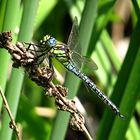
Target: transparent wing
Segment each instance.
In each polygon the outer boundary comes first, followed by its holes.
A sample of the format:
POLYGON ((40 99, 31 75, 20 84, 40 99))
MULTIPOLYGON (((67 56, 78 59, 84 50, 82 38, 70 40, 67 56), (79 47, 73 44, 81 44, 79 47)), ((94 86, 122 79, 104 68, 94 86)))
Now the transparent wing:
POLYGON ((84 66, 88 67, 88 68, 91 72, 93 70, 97 70, 98 68, 98 67, 94 61, 92 59, 85 56, 83 56, 81 60, 84 65, 84 66))
POLYGON ((73 63, 74 63, 80 70, 82 66, 82 61, 81 60, 82 56, 76 52, 74 51, 72 51, 72 55, 71 55, 73 63))
POLYGON ((77 17, 75 17, 73 23, 71 31, 67 42, 67 46, 72 50, 74 50, 80 53, 81 52, 81 48, 80 43, 79 36, 78 21, 77 17))
POLYGON ((82 63, 79 58, 79 57, 81 53, 81 49, 79 37, 78 21, 77 17, 75 17, 73 23, 71 31, 67 42, 67 47, 69 47, 72 52, 79 52, 79 56, 78 57, 77 53, 73 53, 72 57, 73 61, 77 66, 79 68, 81 68, 82 64, 82 63))
POLYGON ((88 67, 88 72, 90 69, 90 71, 98 69, 97 65, 96 64, 91 58, 87 58, 87 57, 81 55, 81 48, 80 44, 79 35, 78 22, 77 17, 75 17, 73 23, 71 31, 68 39, 67 46, 68 47, 70 48, 73 53, 72 54, 72 60, 75 65, 80 69, 82 65, 86 67, 87 69, 88 67))
POLYGON ((88 68, 88 71, 91 71, 99 69, 98 68, 96 64, 92 59, 85 56, 82 56, 78 53, 74 51, 73 51, 72 55, 72 59, 75 64, 78 68, 81 68, 82 64, 85 68, 88 68))

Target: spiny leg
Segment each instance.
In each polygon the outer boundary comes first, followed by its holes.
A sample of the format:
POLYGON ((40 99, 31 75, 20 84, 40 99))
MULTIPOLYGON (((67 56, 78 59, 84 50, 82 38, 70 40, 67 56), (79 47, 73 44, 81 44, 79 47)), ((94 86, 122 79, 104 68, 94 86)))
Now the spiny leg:
MULTIPOLYGON (((29 46, 26 48, 28 52, 28 50, 34 51, 38 51, 37 52, 40 50, 35 50, 36 49, 35 46, 41 48, 43 48, 41 46, 37 44, 24 42, 24 43, 29 46), (32 46, 33 46, 34 50, 33 50, 29 48, 32 46)), ((42 50, 41 49, 41 51, 42 51, 42 50)))
POLYGON ((49 62, 49 67, 52 71, 52 72, 49 78, 48 77, 48 81, 49 83, 52 79, 54 74, 54 69, 52 63, 51 56, 49 56, 48 61, 49 59, 48 64, 49 62))

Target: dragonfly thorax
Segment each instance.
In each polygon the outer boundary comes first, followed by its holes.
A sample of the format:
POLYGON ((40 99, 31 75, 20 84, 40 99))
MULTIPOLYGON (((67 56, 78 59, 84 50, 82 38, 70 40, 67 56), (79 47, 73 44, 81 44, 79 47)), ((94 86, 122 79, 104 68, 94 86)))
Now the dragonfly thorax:
POLYGON ((55 38, 50 36, 51 35, 47 35, 43 38, 44 39, 40 41, 41 44, 46 46, 46 45, 50 47, 52 47, 56 46, 56 42, 57 42, 55 38))

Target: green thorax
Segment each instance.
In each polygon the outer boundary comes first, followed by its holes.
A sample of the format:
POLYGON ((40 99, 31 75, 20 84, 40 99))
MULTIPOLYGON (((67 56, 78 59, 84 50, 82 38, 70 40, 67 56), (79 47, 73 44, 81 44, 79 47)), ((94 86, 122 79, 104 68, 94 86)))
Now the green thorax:
POLYGON ((70 62, 71 58, 71 53, 72 53, 69 48, 68 48, 66 44, 59 42, 54 38, 49 35, 45 35, 47 36, 44 36, 43 40, 40 41, 40 43, 42 47, 42 48, 46 53, 47 55, 48 53, 48 56, 55 58, 61 63, 64 65, 66 65, 70 62))

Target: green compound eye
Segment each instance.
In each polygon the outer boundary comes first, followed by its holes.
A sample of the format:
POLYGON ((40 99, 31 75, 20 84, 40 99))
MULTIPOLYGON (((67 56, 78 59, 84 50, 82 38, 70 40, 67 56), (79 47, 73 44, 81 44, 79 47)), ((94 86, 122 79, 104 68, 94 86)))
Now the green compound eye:
POLYGON ((48 45, 52 47, 55 46, 56 46, 56 39, 52 37, 50 37, 47 41, 48 45))

